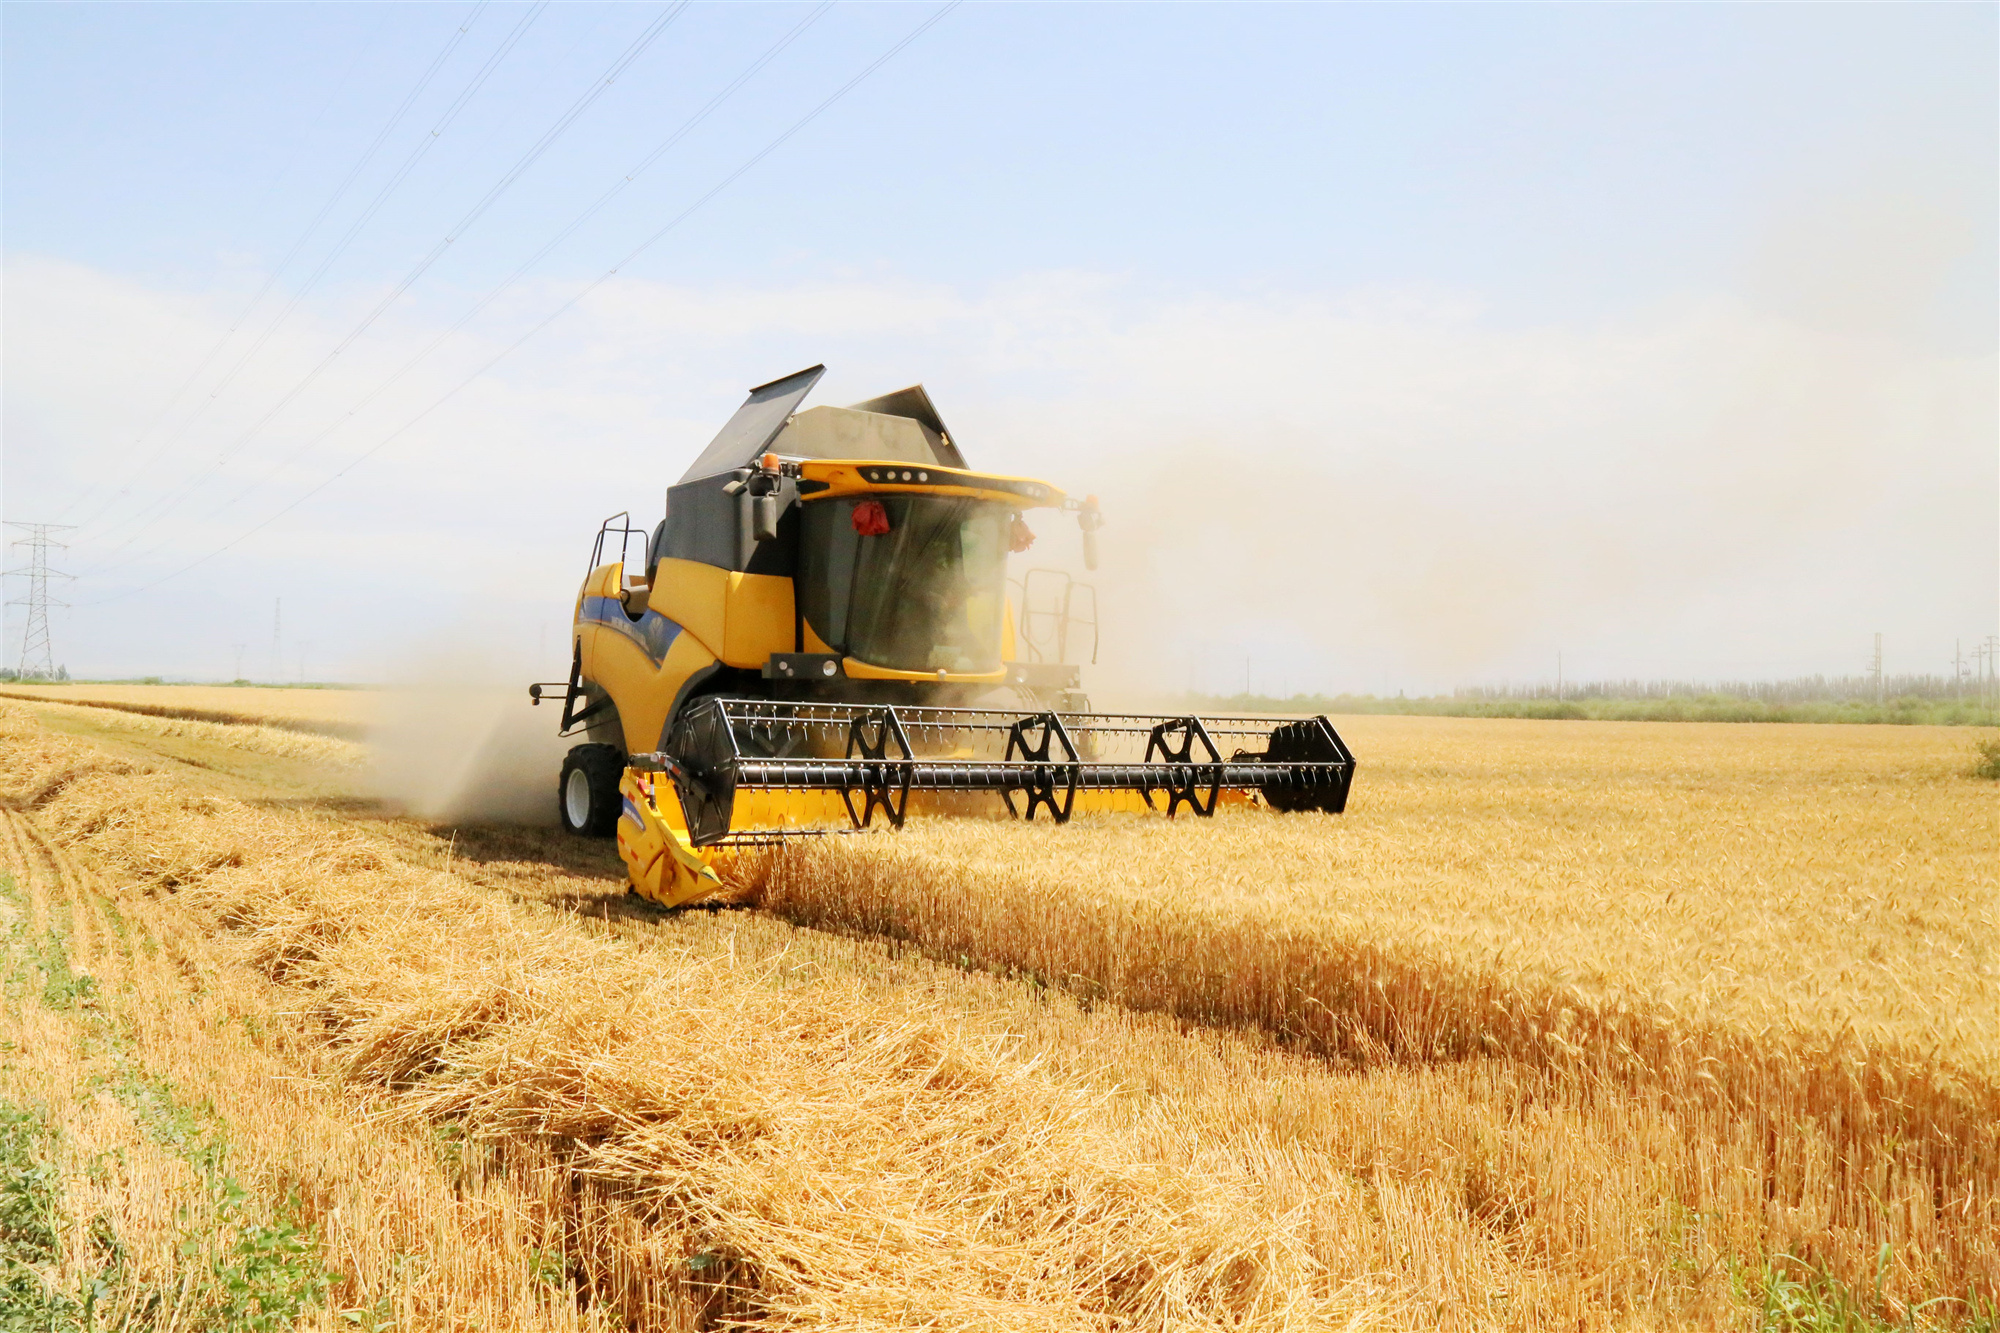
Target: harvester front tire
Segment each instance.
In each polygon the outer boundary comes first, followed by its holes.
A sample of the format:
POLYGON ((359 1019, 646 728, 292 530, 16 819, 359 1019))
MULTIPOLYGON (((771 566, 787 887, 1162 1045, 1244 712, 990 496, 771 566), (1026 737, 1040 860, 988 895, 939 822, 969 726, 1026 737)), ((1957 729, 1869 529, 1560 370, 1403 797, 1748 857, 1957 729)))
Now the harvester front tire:
POLYGON ((625 765, 622 753, 614 746, 603 744, 583 744, 572 748, 563 765, 558 790, 558 805, 563 827, 572 834, 587 837, 610 837, 615 833, 622 803, 619 787, 625 765))

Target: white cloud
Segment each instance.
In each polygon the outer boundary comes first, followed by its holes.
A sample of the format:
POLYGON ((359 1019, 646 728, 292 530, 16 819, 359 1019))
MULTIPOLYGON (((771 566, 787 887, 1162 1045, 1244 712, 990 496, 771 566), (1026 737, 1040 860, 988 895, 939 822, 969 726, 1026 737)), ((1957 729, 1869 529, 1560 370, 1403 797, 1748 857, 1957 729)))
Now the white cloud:
MULTIPOLYGON (((598 516, 628 506, 649 523, 661 490, 753 384, 821 359, 833 368, 820 400, 838 403, 925 380, 976 465, 1037 475, 1105 498, 1107 620, 1121 680, 1236 682, 1246 654, 1271 664, 1257 684, 1422 688, 1551 671, 1557 646, 1577 674, 1765 674, 1848 669, 1877 628, 1927 670, 1957 636, 1990 632, 1995 614, 1995 362, 1871 335, 1865 327, 1722 298, 1684 300, 1593 327, 1501 327, 1463 294, 1383 291, 1344 296, 1162 292, 1120 275, 1049 272, 982 289, 953 289, 868 276, 745 289, 624 280, 609 284, 396 442, 279 523, 193 574, 62 622, 72 667, 223 673, 217 641, 267 634, 270 597, 299 598, 327 670, 375 672, 401 642, 470 609, 497 653, 559 631, 598 516)), ((184 482, 254 422, 339 339, 351 312, 292 321, 176 447, 174 469, 126 478, 133 438, 234 313, 67 264, 25 259, 8 271, 6 507, 10 517, 42 517, 80 480, 108 476, 138 493, 184 482)), ((575 289, 546 286, 516 293, 478 337, 460 339, 320 445, 306 442, 423 346, 456 311, 415 306, 363 340, 190 504, 120 557, 86 531, 72 563, 96 571, 77 601, 151 580, 259 522, 442 394, 575 289)), ((1065 527, 1042 548, 1074 547, 1065 527)))

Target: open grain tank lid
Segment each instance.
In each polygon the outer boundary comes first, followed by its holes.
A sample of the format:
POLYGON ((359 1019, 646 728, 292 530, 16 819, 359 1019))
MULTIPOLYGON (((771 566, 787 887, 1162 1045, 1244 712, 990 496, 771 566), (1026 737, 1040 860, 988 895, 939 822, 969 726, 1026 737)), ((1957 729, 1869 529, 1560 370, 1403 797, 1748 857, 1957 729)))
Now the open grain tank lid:
POLYGON ((966 463, 923 386, 916 384, 892 393, 851 405, 848 410, 891 416, 914 421, 920 428, 932 455, 932 460, 942 466, 963 469, 966 463))
POLYGON ((877 458, 909 456, 909 460, 963 469, 966 464, 921 384, 844 408, 822 407, 798 415, 799 406, 826 371, 820 364, 752 389, 747 399, 681 478, 681 485, 752 464, 767 451, 794 457, 877 458))

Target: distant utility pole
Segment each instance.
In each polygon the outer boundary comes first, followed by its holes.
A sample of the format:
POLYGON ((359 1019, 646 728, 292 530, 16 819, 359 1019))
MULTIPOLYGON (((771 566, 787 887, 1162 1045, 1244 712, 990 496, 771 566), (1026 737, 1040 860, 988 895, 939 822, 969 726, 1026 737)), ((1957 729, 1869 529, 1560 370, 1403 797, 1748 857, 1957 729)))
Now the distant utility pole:
POLYGON ((275 684, 282 682, 283 672, 281 652, 281 598, 275 598, 274 603, 274 613, 270 679, 275 684))
POLYGON ((51 538, 51 532, 71 530, 75 526, 7 521, 6 526, 24 531, 26 535, 13 541, 12 545, 28 547, 29 560, 26 567, 8 570, 6 574, 26 576, 30 581, 27 597, 8 601, 7 605, 26 605, 27 613, 19 670, 22 678, 53 678, 55 671, 48 621, 48 610, 51 605, 66 607, 66 603, 51 598, 47 585, 51 578, 70 579, 74 576, 50 568, 48 562, 49 549, 66 550, 68 546, 51 538))
POLYGON ((1963 705, 1963 693, 1964 663, 1961 648, 1961 640, 1954 640, 1954 670, 1955 704, 1963 705))
POLYGON ((1563 697, 1563 658, 1561 650, 1557 651, 1557 672, 1555 697, 1559 703, 1563 697))
POLYGON ((1871 673, 1874 679, 1876 702, 1880 707, 1884 702, 1883 663, 1883 635, 1877 631, 1874 635, 1874 648, 1871 666, 1871 673))
POLYGON ((243 680, 243 663, 247 645, 239 642, 235 645, 236 659, 236 668, 233 680, 243 680))

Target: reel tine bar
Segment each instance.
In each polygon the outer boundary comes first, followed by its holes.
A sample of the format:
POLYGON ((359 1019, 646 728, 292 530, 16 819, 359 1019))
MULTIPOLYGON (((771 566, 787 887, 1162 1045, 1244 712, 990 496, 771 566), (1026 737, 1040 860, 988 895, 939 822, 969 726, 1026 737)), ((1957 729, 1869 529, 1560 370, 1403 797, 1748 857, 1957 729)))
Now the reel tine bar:
POLYGON ((856 787, 844 786, 839 791, 854 828, 868 827, 878 806, 886 812, 893 827, 902 828, 913 774, 913 754, 906 732, 894 709, 886 706, 857 712, 850 722, 846 757, 865 761, 860 771, 859 790, 866 800, 861 814, 855 808, 856 787), (886 752, 892 742, 898 753, 892 757, 886 752))
MULTIPOLYGON (((1168 795, 1167 814, 1172 817, 1183 802, 1204 818, 1212 815, 1218 801, 1222 783, 1221 756, 1200 717, 1189 716, 1166 721, 1151 729, 1145 761, 1151 765, 1157 755, 1162 764, 1159 788, 1168 795), (1206 762, 1194 759, 1193 750, 1198 741, 1207 754, 1206 762), (1203 784, 1208 787, 1205 802, 1200 792, 1203 784)), ((1143 794, 1151 806, 1153 788, 1150 784, 1143 794)))
POLYGON ((1070 817, 1081 774, 1077 750, 1059 716, 1051 711, 1017 720, 1009 729, 1005 759, 1028 761, 1021 787, 1025 800, 1025 812, 1014 809, 1014 787, 1002 787, 1001 794, 1010 814, 1031 821, 1038 806, 1046 806, 1056 824, 1066 823, 1070 817), (1062 758, 1051 760, 1050 751, 1052 743, 1061 746, 1062 758), (1059 784, 1064 789, 1061 804, 1057 803, 1055 793, 1059 784), (1030 732, 1039 732, 1036 740, 1029 740, 1030 732))
POLYGON ((1042 808, 1059 824, 1071 818, 1079 790, 1138 792, 1150 806, 1163 793, 1171 816, 1185 804, 1201 817, 1214 814, 1222 789, 1257 791, 1275 810, 1341 812, 1353 777, 1354 759, 1327 719, 1035 713, 996 709, 797 702, 709 697, 683 707, 660 754, 632 755, 632 765, 674 775, 695 847, 787 836, 763 830, 731 830, 737 790, 839 791, 852 828, 868 828, 879 808, 896 828, 903 826, 910 792, 997 791, 1015 817, 1030 819, 1042 808), (1216 738, 1235 746, 1232 752, 1225 760, 1216 738), (922 755, 911 742, 912 732, 922 740, 922 755))

